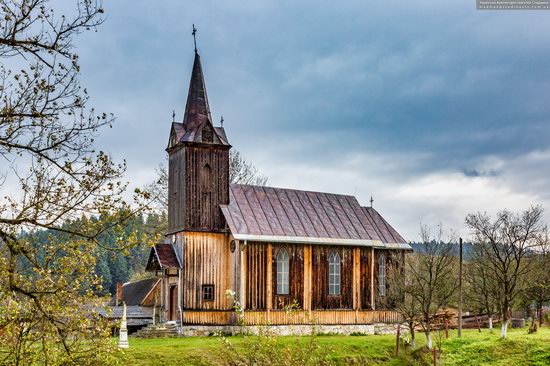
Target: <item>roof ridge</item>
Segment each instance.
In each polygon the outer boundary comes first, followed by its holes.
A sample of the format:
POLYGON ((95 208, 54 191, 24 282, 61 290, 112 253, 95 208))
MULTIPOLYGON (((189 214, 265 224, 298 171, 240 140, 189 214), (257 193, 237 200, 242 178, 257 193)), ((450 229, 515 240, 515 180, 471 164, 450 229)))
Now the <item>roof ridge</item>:
POLYGON ((330 194, 338 196, 349 197, 353 197, 357 199, 356 196, 347 194, 328 192, 317 191, 301 189, 291 188, 286 188, 273 186, 261 185, 248 184, 234 183, 229 184, 232 186, 244 186, 257 187, 261 187, 272 188, 278 190, 293 191, 297 191, 309 193, 326 194, 330 194))

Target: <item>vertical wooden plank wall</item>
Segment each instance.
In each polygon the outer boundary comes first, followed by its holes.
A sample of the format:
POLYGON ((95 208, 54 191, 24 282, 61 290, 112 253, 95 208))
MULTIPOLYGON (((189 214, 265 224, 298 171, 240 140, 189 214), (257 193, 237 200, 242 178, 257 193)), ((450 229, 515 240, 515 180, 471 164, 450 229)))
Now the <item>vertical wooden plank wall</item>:
POLYGON ((372 251, 370 247, 363 247, 359 248, 360 252, 360 277, 361 295, 360 308, 364 310, 371 310, 371 257, 372 251))
POLYGON ((266 309, 266 278, 268 261, 267 252, 267 245, 263 243, 257 243, 249 242, 246 249, 246 266, 247 270, 246 281, 246 299, 247 309, 254 310, 266 309))
POLYGON ((172 232, 183 227, 185 212, 185 199, 186 199, 184 182, 185 172, 185 149, 180 149, 169 154, 168 191, 168 231, 172 232))
POLYGON ((357 310, 361 309, 361 257, 360 248, 356 247, 357 248, 353 248, 353 309, 357 310))
POLYGON ((226 290, 231 288, 234 268, 232 259, 235 254, 230 252, 229 245, 229 239, 225 234, 197 232, 184 232, 185 243, 183 247, 183 309, 224 310, 231 309, 232 302, 226 296, 226 290), (202 285, 214 285, 214 301, 202 301, 202 285))
POLYGON ((271 265, 273 256, 273 248, 271 243, 267 244, 266 267, 266 307, 269 313, 272 307, 273 282, 273 276, 272 272, 274 267, 271 265))
POLYGON ((203 147, 195 147, 185 146, 185 175, 182 189, 185 189, 185 213, 183 219, 183 225, 186 230, 192 230, 197 228, 206 229, 213 231, 221 231, 225 226, 225 220, 219 206, 219 204, 229 204, 229 150, 224 147, 213 146, 203 147), (205 207, 206 202, 209 207, 205 207))
POLYGON ((186 146, 177 150, 170 150, 169 155, 169 164, 168 187, 169 194, 168 205, 169 232, 185 230, 191 231, 199 229, 206 229, 216 232, 222 231, 225 226, 225 220, 218 205, 229 203, 229 151, 227 147, 216 145, 208 146, 186 146))
POLYGON ((312 291, 313 291, 312 287, 313 283, 312 268, 312 245, 304 245, 304 282, 303 305, 303 309, 307 311, 312 311, 312 291))

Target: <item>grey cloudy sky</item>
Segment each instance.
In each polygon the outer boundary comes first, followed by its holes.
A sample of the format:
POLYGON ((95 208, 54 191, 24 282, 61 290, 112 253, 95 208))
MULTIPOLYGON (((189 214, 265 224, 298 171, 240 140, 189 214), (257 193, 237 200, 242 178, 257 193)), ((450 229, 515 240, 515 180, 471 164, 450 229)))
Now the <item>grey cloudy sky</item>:
POLYGON ((476 11, 475 0, 418 1, 264 1, 252 0, 200 1, 152 1, 118 0, 105 3, 107 22, 96 32, 85 32, 78 40, 84 83, 91 95, 91 106, 117 115, 116 126, 101 135, 100 144, 116 158, 128 160, 127 179, 136 187, 154 180, 154 168, 163 161, 173 109, 181 120, 193 58, 191 23, 199 27, 198 40, 214 121, 223 115, 230 142, 269 177, 270 185, 356 195, 364 205, 373 194, 376 208, 409 240, 417 240, 419 223, 442 224, 467 236, 463 223, 466 213, 481 210, 492 212, 502 208, 520 210, 538 202, 550 209, 550 11, 476 11))

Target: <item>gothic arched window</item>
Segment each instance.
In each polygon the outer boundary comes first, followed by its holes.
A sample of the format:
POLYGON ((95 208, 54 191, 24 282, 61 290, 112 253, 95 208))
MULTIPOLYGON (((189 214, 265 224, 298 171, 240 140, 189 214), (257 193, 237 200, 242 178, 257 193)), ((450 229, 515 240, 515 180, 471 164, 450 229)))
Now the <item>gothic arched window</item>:
POLYGON ((386 288, 386 272, 385 259, 384 255, 380 255, 379 260, 378 278, 379 288, 379 296, 385 296, 386 288))
POLYGON ((209 164, 207 162, 203 167, 201 173, 201 180, 203 188, 203 192, 206 193, 210 193, 212 190, 212 170, 209 164))
POLYGON ((278 252, 277 259, 277 284, 276 282, 277 290, 277 295, 289 295, 289 255, 286 249, 282 249, 278 252))
POLYGON ((341 269, 340 256, 337 252, 333 252, 328 256, 329 274, 329 295, 340 295, 341 289, 340 291, 341 269))

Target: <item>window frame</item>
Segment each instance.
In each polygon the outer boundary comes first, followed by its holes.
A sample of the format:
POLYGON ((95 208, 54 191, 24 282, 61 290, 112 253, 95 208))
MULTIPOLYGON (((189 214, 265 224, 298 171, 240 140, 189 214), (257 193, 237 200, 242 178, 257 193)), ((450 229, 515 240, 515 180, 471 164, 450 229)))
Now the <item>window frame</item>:
POLYGON ((342 262, 340 254, 336 251, 330 251, 327 261, 328 263, 328 296, 341 296, 342 291, 341 286, 342 262))
POLYGON ((210 302, 215 300, 215 285, 211 284, 203 284, 202 287, 202 301, 205 301, 210 302))
POLYGON ((276 258, 276 267, 275 292, 277 296, 290 296, 290 256, 289 252, 286 248, 282 248, 278 250, 276 258), (279 264, 281 263, 282 266, 281 271, 279 264), (286 269, 285 266, 285 259, 286 261, 286 269))
POLYGON ((386 259, 384 254, 380 254, 380 255, 378 259, 378 294, 381 298, 386 296, 386 259))

